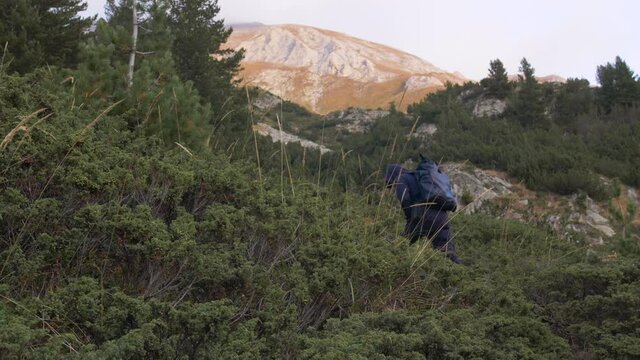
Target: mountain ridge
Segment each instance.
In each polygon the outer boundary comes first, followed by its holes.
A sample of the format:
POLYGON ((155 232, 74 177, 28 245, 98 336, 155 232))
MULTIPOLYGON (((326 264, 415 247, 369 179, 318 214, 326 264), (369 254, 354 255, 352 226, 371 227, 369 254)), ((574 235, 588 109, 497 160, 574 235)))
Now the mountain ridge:
POLYGON ((323 114, 353 106, 369 108, 388 107, 391 102, 395 102, 402 109, 412 102, 419 100, 429 93, 443 88, 447 82, 462 83, 467 80, 459 73, 448 72, 416 56, 388 46, 357 38, 339 32, 302 25, 284 24, 285 25, 242 26, 235 28, 226 45, 227 48, 246 50, 241 77, 243 83, 258 86, 286 99, 300 104, 312 111, 323 114))

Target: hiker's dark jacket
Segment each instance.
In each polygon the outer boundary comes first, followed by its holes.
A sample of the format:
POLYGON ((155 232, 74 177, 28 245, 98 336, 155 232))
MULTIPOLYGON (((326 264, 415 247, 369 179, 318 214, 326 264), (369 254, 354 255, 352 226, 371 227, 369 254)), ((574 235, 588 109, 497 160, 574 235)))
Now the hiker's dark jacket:
POLYGON ((408 170, 397 164, 390 164, 386 169, 385 178, 387 187, 395 186, 395 190, 396 196, 400 202, 407 222, 402 235, 409 238, 412 244, 421 237, 427 237, 431 239, 434 248, 441 248, 449 243, 452 250, 454 245, 450 242, 451 234, 451 230, 449 225, 447 212, 438 210, 425 205, 419 206, 413 206, 412 199, 419 198, 419 184, 413 172, 408 170))

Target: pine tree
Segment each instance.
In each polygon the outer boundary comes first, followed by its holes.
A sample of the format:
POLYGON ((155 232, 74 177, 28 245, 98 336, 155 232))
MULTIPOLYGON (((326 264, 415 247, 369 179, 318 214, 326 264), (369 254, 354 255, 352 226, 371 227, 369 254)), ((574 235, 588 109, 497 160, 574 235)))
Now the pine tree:
POLYGON ((510 86, 507 73, 502 62, 498 58, 490 62, 489 74, 487 78, 482 79, 481 83, 486 89, 489 95, 491 95, 501 99, 506 97, 510 90, 510 86))
POLYGON ((108 22, 100 21, 94 34, 83 48, 82 59, 77 75, 77 92, 85 97, 81 101, 88 102, 94 99, 127 99, 122 108, 126 112, 125 117, 132 129, 142 129, 145 133, 155 135, 162 139, 167 146, 174 147, 176 142, 193 150, 199 150, 206 147, 207 136, 211 135, 210 114, 209 106, 205 105, 191 84, 181 80, 177 73, 171 50, 173 37, 169 30, 167 15, 168 7, 167 1, 138 1, 140 34, 137 43, 135 64, 131 84, 128 77, 130 56, 132 49, 132 2, 124 0, 119 2, 109 1, 107 11, 109 18, 108 22))
POLYGON ((68 67, 74 67, 77 63, 77 56, 80 42, 84 38, 84 33, 94 20, 93 18, 83 18, 78 15, 81 11, 86 10, 87 4, 81 0, 18 0, 14 1, 5 1, 0 8, 0 44, 4 47, 6 43, 11 63, 8 70, 25 73, 45 64, 68 67))
POLYGON ((574 130, 578 130, 578 116, 589 113, 593 108, 593 92, 587 79, 568 79, 566 83, 560 86, 557 93, 554 110, 554 120, 555 124, 560 126, 565 129, 574 130))
POLYGON ((232 29, 226 28, 222 19, 216 19, 220 9, 216 0, 173 0, 171 4, 170 20, 171 30, 175 38, 173 44, 173 54, 179 75, 183 80, 192 82, 204 100, 210 103, 214 109, 219 109, 228 99, 233 91, 234 77, 238 72, 243 53, 221 48, 231 34, 232 29))
POLYGON ((519 70, 522 74, 518 76, 520 81, 523 81, 529 83, 537 83, 537 81, 535 77, 535 70, 527 60, 526 58, 522 58, 520 65, 519 70))
POLYGON ((599 104, 604 111, 608 113, 615 106, 629 107, 640 100, 640 92, 639 92, 635 74, 623 60, 618 56, 615 60, 614 64, 608 63, 597 68, 597 79, 600 85, 598 100, 599 104))
POLYGON ((521 60, 518 90, 516 92, 510 104, 510 112, 523 126, 530 127, 539 126, 546 127, 550 124, 546 117, 541 87, 535 77, 535 70, 527 60, 524 58, 521 60))

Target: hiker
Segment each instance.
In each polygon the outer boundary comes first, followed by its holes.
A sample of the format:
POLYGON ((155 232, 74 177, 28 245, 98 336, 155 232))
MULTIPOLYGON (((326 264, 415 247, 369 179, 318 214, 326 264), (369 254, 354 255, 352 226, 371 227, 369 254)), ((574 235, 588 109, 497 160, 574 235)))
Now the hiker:
POLYGON ((412 206, 422 203, 420 189, 420 184, 416 175, 416 172, 407 170, 399 164, 388 164, 385 175, 385 184, 387 188, 395 187, 396 196, 400 202, 406 220, 406 224, 402 236, 409 238, 411 244, 415 243, 418 239, 425 237, 430 240, 433 248, 443 251, 450 260, 459 265, 460 261, 456 253, 454 244, 451 238, 451 228, 448 218, 447 212, 434 205, 422 205, 412 206))

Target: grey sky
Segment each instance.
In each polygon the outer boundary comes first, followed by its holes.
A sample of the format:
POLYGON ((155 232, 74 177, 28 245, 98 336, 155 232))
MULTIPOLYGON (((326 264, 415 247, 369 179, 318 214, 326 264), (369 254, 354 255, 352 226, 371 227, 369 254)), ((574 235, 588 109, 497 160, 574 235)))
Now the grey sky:
MULTIPOLYGON (((517 72, 520 59, 525 56, 536 70, 537 75, 557 74, 566 77, 583 77, 595 84, 596 66, 614 61, 616 55, 621 56, 635 72, 640 72, 640 48, 638 38, 640 31, 640 0, 540 0, 536 1, 510 0, 449 0, 443 1, 419 0, 217 0, 226 23, 249 22, 261 22, 267 24, 279 24, 288 23, 309 25, 341 32, 357 37, 391 46, 418 56, 447 71, 459 71, 469 78, 478 80, 486 75, 490 59, 500 58, 511 75, 517 72)), ((105 0, 88 0, 90 13, 100 12, 105 0)))

